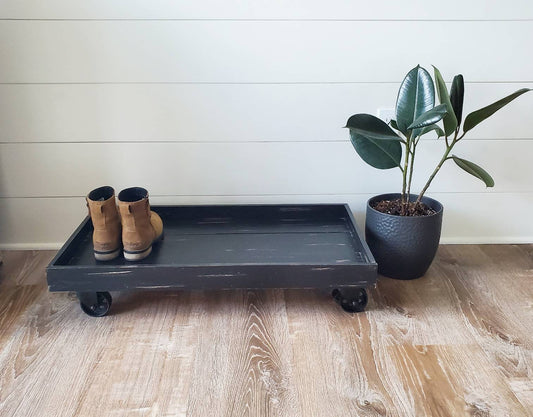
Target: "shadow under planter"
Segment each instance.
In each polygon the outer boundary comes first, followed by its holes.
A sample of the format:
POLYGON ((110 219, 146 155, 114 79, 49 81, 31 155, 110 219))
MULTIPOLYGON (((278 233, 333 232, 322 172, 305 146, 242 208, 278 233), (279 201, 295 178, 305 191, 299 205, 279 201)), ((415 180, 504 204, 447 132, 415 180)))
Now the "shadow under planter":
MULTIPOLYGON (((419 278, 423 276, 430 266, 436 254, 439 244, 442 224, 443 206, 436 200, 426 197, 422 197, 422 202, 434 210, 435 214, 427 216, 400 216, 383 213, 373 209, 372 205, 376 202, 401 198, 399 193, 377 195, 367 202, 365 233, 367 243, 378 264, 378 273, 391 278, 407 280, 419 278)), ((418 195, 411 195, 410 201, 415 201, 418 195)))

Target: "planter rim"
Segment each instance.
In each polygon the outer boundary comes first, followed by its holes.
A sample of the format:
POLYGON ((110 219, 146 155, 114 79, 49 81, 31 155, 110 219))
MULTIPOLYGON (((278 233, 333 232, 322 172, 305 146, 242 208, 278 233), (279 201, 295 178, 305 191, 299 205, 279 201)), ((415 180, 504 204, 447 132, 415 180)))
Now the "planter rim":
MULTIPOLYGON (((434 199, 430 197, 425 196, 422 198, 422 202, 425 200, 430 200, 438 205, 438 210, 433 214, 425 216, 402 216, 391 214, 381 212, 371 207, 370 202, 373 200, 378 200, 378 202, 381 197, 383 201, 387 197, 396 196, 401 198, 401 193, 384 193, 371 197, 367 202, 367 209, 368 209, 383 216, 388 216, 394 218, 412 219, 431 218, 440 215, 443 211, 443 205, 439 201, 434 199)), ((411 198, 419 196, 417 194, 410 194, 411 198)))

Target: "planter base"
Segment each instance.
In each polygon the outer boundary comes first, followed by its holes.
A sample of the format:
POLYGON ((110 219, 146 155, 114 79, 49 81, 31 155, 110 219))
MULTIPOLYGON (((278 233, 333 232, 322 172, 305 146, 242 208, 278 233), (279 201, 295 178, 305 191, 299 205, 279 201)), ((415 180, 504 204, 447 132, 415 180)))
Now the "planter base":
MULTIPOLYGON (((428 197, 423 197, 421 201, 434 210, 435 214, 427 216, 399 216, 382 213, 370 207, 376 202, 383 200, 391 200, 401 198, 400 194, 383 194, 371 198, 367 204, 367 216, 365 228, 366 240, 378 264, 378 273, 390 278, 408 280, 422 277, 426 272, 434 259, 439 244, 442 222, 443 206, 437 201, 428 197)), ((415 201, 417 196, 412 194, 411 201, 415 201)))

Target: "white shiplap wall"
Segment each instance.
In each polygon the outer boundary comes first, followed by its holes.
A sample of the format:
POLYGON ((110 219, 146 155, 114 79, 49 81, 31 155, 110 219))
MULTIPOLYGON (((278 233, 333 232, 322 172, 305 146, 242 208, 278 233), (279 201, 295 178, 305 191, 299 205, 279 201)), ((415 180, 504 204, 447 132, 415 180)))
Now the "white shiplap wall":
MULTIPOLYGON (((0 6, 0 245, 5 248, 39 248, 60 246, 86 213, 83 196, 94 187, 108 183, 118 189, 137 184, 148 188, 154 204, 348 202, 362 223, 365 202, 372 194, 399 190, 400 176, 394 171, 375 171, 359 161, 342 126, 351 114, 362 112, 375 113, 378 107, 394 107, 397 89, 405 73, 416 64, 439 66, 447 81, 460 71, 467 79, 465 113, 485 105, 521 87, 533 87, 533 59, 530 52, 533 35, 533 2, 526 0, 499 2, 451 0, 446 7, 420 0, 370 2, 341 0, 271 1, 131 1, 3 0, 0 6)), ((445 204, 443 242, 533 242, 533 222, 524 222, 533 206, 533 130, 531 123, 533 93, 522 97, 474 130, 455 152, 484 166, 496 179, 496 188, 488 189, 450 164, 437 178, 429 194, 445 204)), ((442 150, 442 143, 427 138, 418 155, 420 176, 429 173, 442 150)))

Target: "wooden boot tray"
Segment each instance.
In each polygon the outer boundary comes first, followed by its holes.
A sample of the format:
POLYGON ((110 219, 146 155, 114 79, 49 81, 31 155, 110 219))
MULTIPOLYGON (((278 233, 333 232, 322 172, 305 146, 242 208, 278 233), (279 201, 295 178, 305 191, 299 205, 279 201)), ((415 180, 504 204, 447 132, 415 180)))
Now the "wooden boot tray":
POLYGON ((205 290, 283 288, 320 288, 332 291, 345 310, 362 311, 366 302, 364 288, 375 284, 377 277, 377 264, 358 231, 350 209, 347 204, 297 205, 222 205, 200 206, 153 206, 152 210, 161 216, 164 226, 164 240, 154 245, 152 253, 141 262, 128 262, 121 256, 112 261, 102 262, 94 260, 92 244, 92 224, 89 217, 84 220, 47 267, 47 278, 50 291, 77 291, 83 310, 91 315, 103 315, 107 314, 91 314, 91 308, 100 301, 111 303, 111 295, 97 297, 101 292, 152 289, 201 289, 205 290), (345 303, 358 296, 364 304, 352 309, 345 303))

